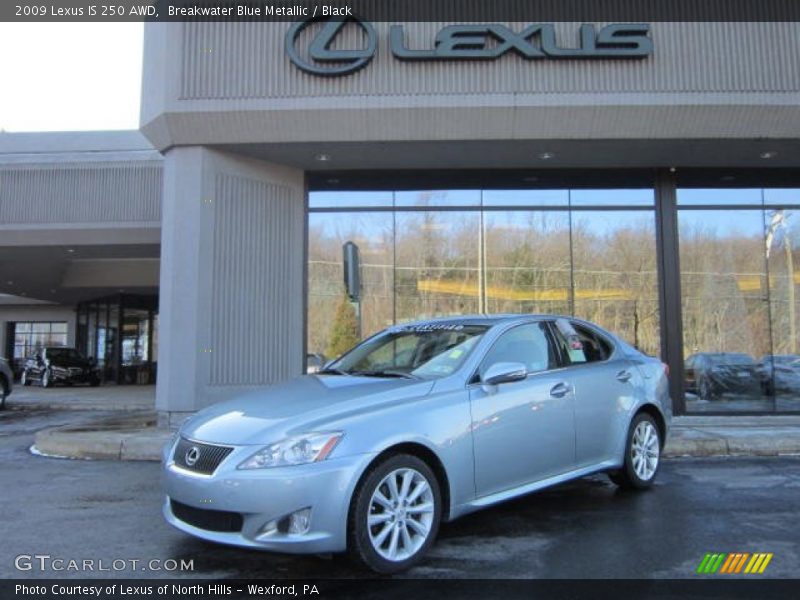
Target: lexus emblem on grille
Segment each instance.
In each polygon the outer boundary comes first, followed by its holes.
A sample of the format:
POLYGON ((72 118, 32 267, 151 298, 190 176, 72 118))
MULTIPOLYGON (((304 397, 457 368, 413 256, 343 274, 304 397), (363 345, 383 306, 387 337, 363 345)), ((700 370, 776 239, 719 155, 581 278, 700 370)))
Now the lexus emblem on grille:
POLYGON ((200 456, 200 450, 197 446, 193 446, 187 450, 185 456, 185 462, 187 466, 194 466, 197 462, 200 456))

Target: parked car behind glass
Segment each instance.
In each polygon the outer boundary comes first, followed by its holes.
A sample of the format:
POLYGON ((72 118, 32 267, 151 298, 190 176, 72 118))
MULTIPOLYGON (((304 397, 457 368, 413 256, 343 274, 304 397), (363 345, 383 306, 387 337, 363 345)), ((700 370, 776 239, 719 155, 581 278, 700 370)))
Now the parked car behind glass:
POLYGON ((506 500, 591 473, 606 471, 619 486, 641 489, 654 483, 671 413, 664 365, 596 326, 573 318, 531 315, 440 319, 391 327, 365 341, 318 372, 206 408, 187 420, 163 454, 164 518, 177 529, 210 541, 271 551, 295 553, 349 552, 356 561, 382 573, 398 572, 418 562, 434 542, 440 523, 506 500))
POLYGON ((11 393, 13 389, 14 376, 8 362, 5 358, 0 358, 0 409, 4 408, 6 399, 11 393))
POLYGON ((70 385, 77 383, 86 383, 92 386, 100 385, 100 374, 94 360, 87 358, 75 349, 67 347, 45 347, 39 349, 35 354, 27 359, 20 381, 21 385, 26 386, 35 381, 39 382, 42 387, 49 387, 57 383, 62 383, 70 385))
POLYGON ((781 355, 763 355, 758 367, 761 376, 763 393, 772 397, 776 394, 800 394, 800 356, 793 354, 785 354, 781 355))
POLYGON ((705 400, 713 400, 718 399, 725 393, 748 394, 757 395, 761 393, 761 384, 762 378, 754 358, 744 353, 735 353, 719 352, 717 353, 699 353, 689 356, 685 362, 685 381, 686 391, 693 393, 705 400))

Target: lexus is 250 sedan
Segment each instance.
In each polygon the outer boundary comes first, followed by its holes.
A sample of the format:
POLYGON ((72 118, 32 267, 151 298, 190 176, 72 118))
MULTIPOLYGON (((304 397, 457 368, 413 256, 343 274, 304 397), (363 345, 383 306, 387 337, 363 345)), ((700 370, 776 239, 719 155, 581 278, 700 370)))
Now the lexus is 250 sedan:
POLYGON ((458 317, 394 326, 370 338, 315 373, 207 408, 188 419, 165 450, 163 464, 164 516, 176 528, 210 541, 279 552, 300 553, 349 552, 356 560, 380 573, 404 570, 419 561, 434 542, 440 523, 506 500, 591 473, 607 472, 615 483, 626 488, 648 488, 655 479, 671 413, 664 365, 595 325, 574 318, 540 315, 458 317))

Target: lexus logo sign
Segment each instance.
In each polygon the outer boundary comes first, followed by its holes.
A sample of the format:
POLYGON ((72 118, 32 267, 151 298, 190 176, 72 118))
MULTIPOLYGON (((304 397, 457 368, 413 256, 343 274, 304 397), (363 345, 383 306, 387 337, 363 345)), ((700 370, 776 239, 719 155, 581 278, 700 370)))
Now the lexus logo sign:
POLYGON ((328 76, 348 74, 357 71, 367 65, 375 55, 377 48, 377 33, 371 24, 354 19, 327 20, 323 19, 310 19, 296 22, 291 26, 286 36, 286 52, 293 63, 303 71, 317 75, 328 76), (361 28, 366 37, 366 45, 363 49, 337 50, 331 48, 334 39, 345 26, 352 22, 361 28), (306 56, 299 54, 297 47, 297 41, 303 31, 314 22, 323 22, 322 26, 311 39, 306 56))
MULTIPOLYGON (((526 59, 589 59, 644 58, 653 53, 653 43, 649 36, 650 26, 646 24, 609 24, 598 30, 593 24, 581 24, 577 32, 577 45, 565 46, 558 43, 554 24, 533 24, 518 30, 499 24, 446 25, 437 32, 431 48, 409 48, 406 42, 405 25, 392 25, 389 30, 389 51, 395 59, 406 61, 444 61, 495 60, 511 52, 526 59)), ((286 52, 290 60, 301 70, 315 75, 332 76, 351 74, 365 67, 377 53, 378 37, 375 29, 370 23, 350 17, 343 19, 312 18, 294 23, 287 32, 285 42, 286 52), (348 26, 361 30, 362 45, 356 48, 341 49, 342 43, 333 43, 348 26), (306 47, 301 53, 300 46, 306 47)))
POLYGON ((190 467, 194 466, 200 458, 200 450, 197 446, 193 446, 186 451, 184 458, 186 465, 190 467))

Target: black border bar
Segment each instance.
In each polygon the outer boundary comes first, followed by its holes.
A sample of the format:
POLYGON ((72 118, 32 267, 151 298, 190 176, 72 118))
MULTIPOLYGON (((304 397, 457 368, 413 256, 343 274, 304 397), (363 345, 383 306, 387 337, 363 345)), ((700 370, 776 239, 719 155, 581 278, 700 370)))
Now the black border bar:
POLYGON ((577 600, 586 599, 689 599, 694 598, 734 600, 738 599, 783 600, 796 596, 798 580, 766 579, 755 576, 704 576, 693 579, 669 580, 650 579, 632 580, 537 580, 394 579, 390 578, 334 580, 240 580, 151 579, 145 580, 69 579, 5 580, 0 583, 0 596, 5 600, 31 598, 42 600, 82 600, 93 598, 104 600, 156 600, 221 599, 234 600, 253 598, 276 600, 294 599, 323 600, 342 598, 373 600, 444 600, 452 597, 461 600, 484 600, 490 598, 538 600, 553 598, 577 600), (26 586, 27 592, 23 594, 17 586, 26 586), (42 593, 31 593, 31 588, 38 588, 42 593), (255 591, 249 586, 260 586, 260 591, 255 591))
POLYGON ((0 20, 11 22, 31 22, 62 21, 66 22, 183 21, 295 21, 303 18, 326 17, 325 10, 374 22, 410 22, 431 21, 453 23, 478 23, 511 22, 542 23, 563 21, 578 22, 737 21, 800 21, 800 2, 796 0, 259 0, 11 0, 0 4, 0 20))

